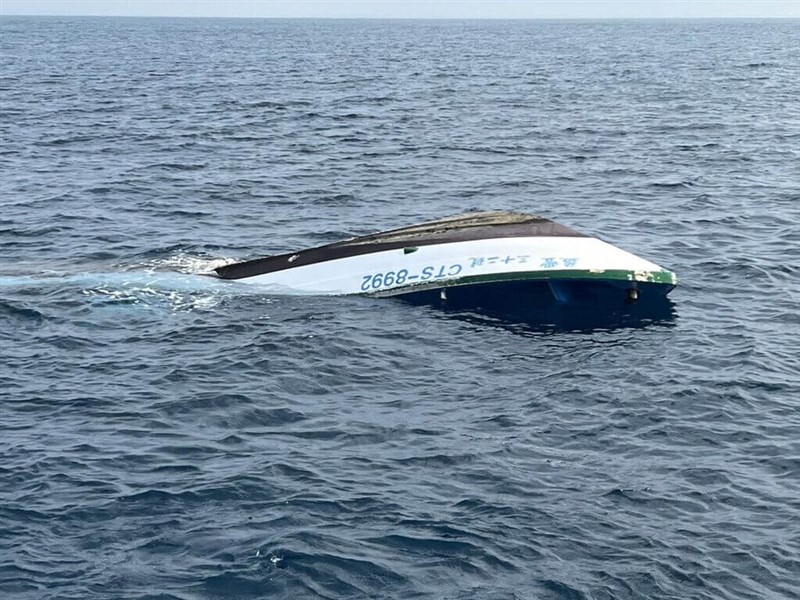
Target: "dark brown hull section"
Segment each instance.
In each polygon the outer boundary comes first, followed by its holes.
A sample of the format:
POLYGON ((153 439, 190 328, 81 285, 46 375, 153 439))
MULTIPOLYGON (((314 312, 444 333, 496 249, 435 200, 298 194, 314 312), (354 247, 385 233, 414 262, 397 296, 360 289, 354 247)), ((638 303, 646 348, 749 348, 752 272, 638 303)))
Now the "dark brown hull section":
POLYGON ((224 279, 239 279, 322 262, 395 249, 407 249, 412 252, 414 248, 432 245, 497 238, 534 237, 587 237, 582 234, 562 225, 540 217, 506 212, 474 213, 385 232, 377 233, 302 251, 272 256, 223 266, 216 269, 218 276, 224 279))

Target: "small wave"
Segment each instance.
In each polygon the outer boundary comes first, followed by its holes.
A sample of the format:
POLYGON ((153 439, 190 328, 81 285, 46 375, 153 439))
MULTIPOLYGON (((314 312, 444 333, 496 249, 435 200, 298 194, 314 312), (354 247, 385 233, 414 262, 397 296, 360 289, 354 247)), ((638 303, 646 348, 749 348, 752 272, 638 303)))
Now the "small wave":
POLYGON ((61 137, 32 143, 37 146, 60 146, 75 143, 90 142, 95 140, 94 136, 79 135, 71 137, 61 137))
POLYGON ((333 195, 324 195, 312 201, 315 204, 337 205, 342 206, 347 205, 357 200, 357 197, 351 194, 337 194, 333 195))
POLYGON ((271 108, 277 110, 285 110, 287 106, 284 102, 264 101, 260 101, 244 105, 250 108, 271 108))
POLYGON ((654 182, 650 184, 650 187, 657 188, 664 188, 668 189, 681 188, 689 188, 693 187, 694 183, 687 181, 681 181, 677 182, 654 182))
POLYGON ((778 66, 777 63, 771 62, 765 62, 753 62, 742 65, 738 65, 742 68, 753 69, 768 67, 774 67, 778 66))
POLYGON ((38 310, 29 307, 24 304, 4 300, 0 300, 0 317, 13 320, 19 323, 39 323, 46 319, 46 315, 38 310))
POLYGON ((199 164, 185 163, 153 163, 155 164, 148 165, 142 168, 149 169, 162 169, 178 171, 196 171, 204 169, 209 165, 203 163, 199 164))
POLYGON ((547 591, 555 595, 555 597, 568 599, 571 600, 583 600, 591 597, 579 589, 571 586, 564 582, 552 579, 544 579, 539 582, 547 591))

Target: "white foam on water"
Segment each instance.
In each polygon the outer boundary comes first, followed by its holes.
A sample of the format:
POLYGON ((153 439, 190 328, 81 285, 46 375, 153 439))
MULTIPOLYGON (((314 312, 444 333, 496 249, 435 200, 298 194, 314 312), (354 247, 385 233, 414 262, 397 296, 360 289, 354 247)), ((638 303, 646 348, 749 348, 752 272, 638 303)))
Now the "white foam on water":
MULTIPOLYGON (((68 272, 68 268, 54 270, 52 264, 30 275, 0 275, 0 291, 10 293, 15 288, 25 289, 25 294, 30 294, 32 288, 44 288, 43 293, 70 293, 70 289, 78 288, 77 295, 95 308, 108 308, 166 309, 175 312, 210 309, 229 299, 240 297, 256 297, 270 303, 273 296, 305 296, 318 294, 277 284, 246 284, 216 277, 215 268, 239 260, 227 257, 214 257, 179 251, 172 255, 135 263, 110 266, 112 271, 68 272)), ((108 269, 107 263, 100 268, 108 269)))
POLYGON ((186 274, 205 275, 213 275, 215 268, 236 262, 239 259, 231 258, 213 258, 213 257, 193 255, 185 251, 181 251, 169 257, 155 259, 141 263, 127 266, 125 270, 136 270, 143 269, 148 272, 165 271, 172 271, 186 274))
POLYGON ((134 265, 120 267, 120 271, 108 272, 89 272, 73 273, 48 269, 29 275, 0 275, 0 291, 10 293, 15 289, 24 289, 26 294, 30 294, 32 288, 45 288, 41 293, 65 292, 69 294, 70 289, 78 288, 77 294, 95 308, 112 308, 135 307, 141 309, 166 309, 175 312, 210 309, 229 299, 239 297, 258 297, 269 303, 272 296, 288 296, 309 295, 309 293, 279 285, 255 285, 220 279, 213 274, 214 267, 234 262, 227 258, 213 258, 180 253, 173 256, 134 265))

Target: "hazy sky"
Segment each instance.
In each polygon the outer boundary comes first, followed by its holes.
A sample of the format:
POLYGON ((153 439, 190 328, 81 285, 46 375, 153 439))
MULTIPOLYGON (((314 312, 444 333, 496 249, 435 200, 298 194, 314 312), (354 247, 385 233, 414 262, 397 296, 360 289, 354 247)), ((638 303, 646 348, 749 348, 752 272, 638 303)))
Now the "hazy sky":
POLYGON ((225 17, 247 17, 434 18, 619 18, 800 17, 800 0, 544 0, 294 0, 0 0, 0 14, 57 15, 170 16, 225 17))

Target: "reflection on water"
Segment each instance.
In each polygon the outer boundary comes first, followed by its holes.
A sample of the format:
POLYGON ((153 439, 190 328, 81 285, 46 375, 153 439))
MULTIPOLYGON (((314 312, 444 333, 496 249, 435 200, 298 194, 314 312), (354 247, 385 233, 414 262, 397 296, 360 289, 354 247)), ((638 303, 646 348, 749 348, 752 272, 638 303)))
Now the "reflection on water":
POLYGON ((514 333, 529 335, 570 332, 577 333, 643 328, 651 326, 675 326, 677 315, 674 303, 665 298, 648 302, 634 303, 621 306, 583 305, 574 306, 553 304, 541 307, 519 306, 515 311, 507 306, 500 309, 488 307, 476 307, 467 309, 442 306, 444 316, 480 325, 501 328, 514 333))
POLYGON ((625 328, 641 328, 654 325, 673 326, 676 318, 675 304, 664 295, 666 287, 653 284, 639 284, 640 295, 637 301, 629 299, 625 285, 593 285, 570 290, 570 301, 565 302, 557 299, 547 282, 506 282, 488 285, 427 291, 403 297, 403 301, 437 307, 447 316, 478 324, 499 327, 518 333, 530 333, 576 332, 587 333, 625 328))

